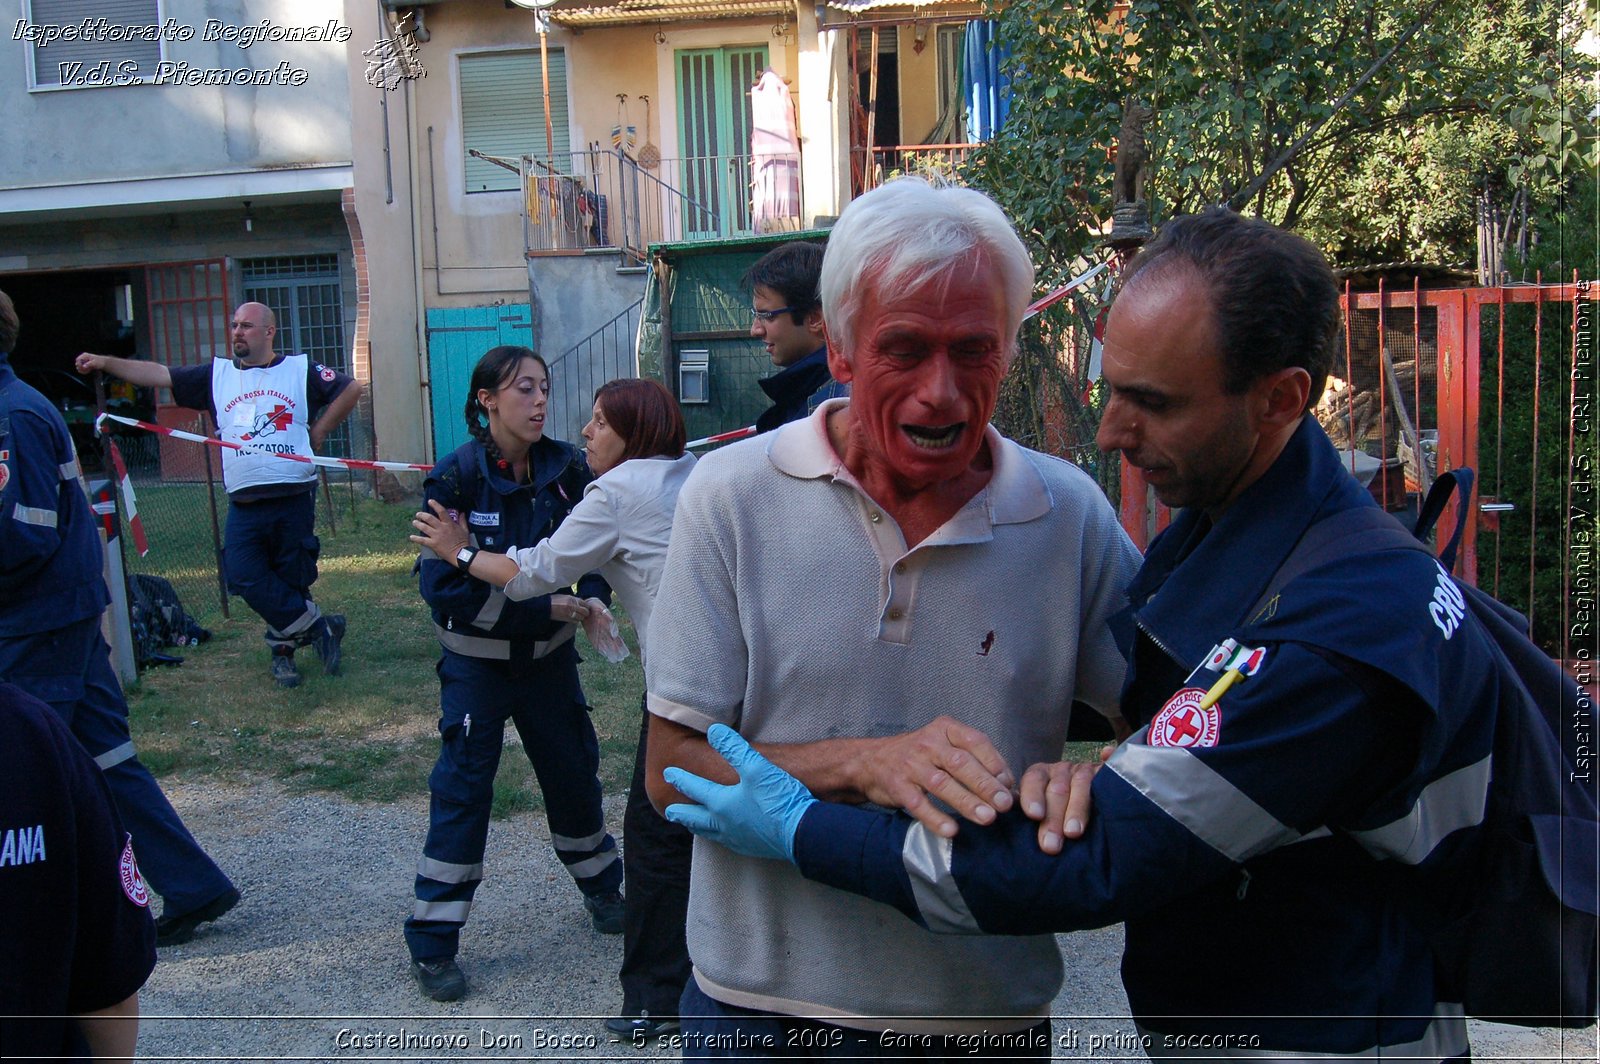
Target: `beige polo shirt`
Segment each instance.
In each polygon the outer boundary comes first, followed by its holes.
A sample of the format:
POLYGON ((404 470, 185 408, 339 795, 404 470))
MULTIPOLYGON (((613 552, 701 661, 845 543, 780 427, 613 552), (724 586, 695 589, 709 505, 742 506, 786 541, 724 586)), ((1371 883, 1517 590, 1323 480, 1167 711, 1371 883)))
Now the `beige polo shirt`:
MULTIPOLYGON (((1074 697, 1114 715, 1125 666, 1107 624, 1140 560, 1099 488, 1071 464, 1021 447, 987 429, 994 470, 989 484, 926 540, 908 551, 899 528, 845 469, 826 436, 827 413, 849 400, 832 400, 807 419, 702 458, 680 494, 646 667, 650 711, 699 731, 723 721, 753 741, 792 742, 905 733, 944 713, 985 731, 1018 775, 1033 762, 1059 759, 1074 697)), ((964 937, 931 935, 894 910, 805 880, 787 863, 750 859, 696 840, 687 935, 697 979, 711 997, 747 1008, 830 1017, 849 1026, 931 1032, 1018 1030, 1038 1021, 1059 989, 1062 967, 1053 937, 964 937)))

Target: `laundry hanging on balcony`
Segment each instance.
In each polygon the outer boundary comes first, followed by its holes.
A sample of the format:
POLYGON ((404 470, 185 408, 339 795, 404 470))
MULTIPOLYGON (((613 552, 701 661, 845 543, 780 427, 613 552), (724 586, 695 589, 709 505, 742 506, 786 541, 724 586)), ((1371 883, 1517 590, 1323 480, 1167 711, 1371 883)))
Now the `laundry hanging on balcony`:
POLYGON ((788 87, 773 70, 767 69, 751 89, 752 117, 751 171, 752 225, 757 233, 793 231, 801 228, 801 191, 798 142, 794 108, 788 87))
POLYGON ((988 141, 1003 125, 1009 112, 1010 96, 1009 77, 1002 72, 1002 65, 1010 54, 1010 48, 997 40, 995 21, 973 20, 967 27, 964 47, 965 87, 967 98, 967 135, 970 142, 988 141))

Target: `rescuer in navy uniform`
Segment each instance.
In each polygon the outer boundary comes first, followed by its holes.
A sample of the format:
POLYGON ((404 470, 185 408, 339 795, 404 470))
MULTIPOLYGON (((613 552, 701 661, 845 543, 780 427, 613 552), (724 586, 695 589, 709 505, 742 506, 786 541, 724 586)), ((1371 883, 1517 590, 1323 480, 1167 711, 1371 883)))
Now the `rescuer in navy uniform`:
POLYGON ((275 354, 276 318, 264 304, 250 302, 236 309, 230 328, 233 358, 214 358, 204 364, 169 368, 159 363, 83 353, 75 361, 80 374, 100 370, 143 387, 169 387, 178 405, 210 412, 221 439, 243 449, 222 448, 223 476, 229 499, 224 554, 228 585, 267 623, 265 638, 271 648, 271 673, 278 686, 295 687, 301 681, 292 657, 299 646, 313 646, 329 676, 341 671, 344 615, 324 615, 310 596, 321 544, 314 533, 316 470, 310 463, 285 460, 276 454, 293 454, 308 458, 355 407, 361 393, 360 383, 303 355, 275 354))
POLYGON ((104 772, 149 882, 164 900, 163 916, 158 923, 158 945, 186 942, 200 924, 218 918, 239 900, 238 890, 196 842, 136 754, 128 727, 128 708, 100 632, 100 617, 110 598, 102 574, 102 551, 95 519, 80 483, 77 457, 61 414, 36 390, 18 379, 8 363, 20 328, 13 302, 0 292, 0 544, 0 680, 14 684, 53 707, 104 772))
POLYGON ((613 935, 624 932, 623 865, 603 817, 598 743, 577 671, 576 625, 588 615, 587 599, 609 600, 610 588, 598 574, 579 579, 576 594, 556 594, 511 601, 501 587, 470 575, 472 556, 534 546, 552 534, 580 499, 592 478, 577 448, 544 435, 549 393, 548 369, 542 358, 528 348, 502 345, 486 351, 473 370, 464 416, 472 439, 441 460, 425 479, 425 499, 457 513, 468 527, 472 542, 448 560, 423 546, 418 564, 420 592, 430 608, 440 647, 440 755, 430 775, 430 826, 414 880, 415 906, 403 929, 415 977, 424 995, 435 1001, 457 1000, 468 988, 456 959, 461 933, 484 873, 483 858, 505 725, 515 725, 543 796, 553 849, 579 889, 595 930, 613 935))
POLYGON ((138 1026, 138 992, 155 965, 154 930, 148 908, 148 894, 104 777, 51 709, 16 686, 0 683, 0 944, 0 1051, 7 1060, 95 1058, 124 1061, 133 1058, 138 1026))

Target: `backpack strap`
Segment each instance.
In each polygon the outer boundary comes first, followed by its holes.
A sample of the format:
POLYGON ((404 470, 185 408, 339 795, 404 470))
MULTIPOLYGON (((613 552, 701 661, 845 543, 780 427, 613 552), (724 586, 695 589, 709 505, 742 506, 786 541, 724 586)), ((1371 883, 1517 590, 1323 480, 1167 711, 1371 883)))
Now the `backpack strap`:
POLYGON ((1459 488, 1456 523, 1451 538, 1436 555, 1446 570, 1452 570, 1466 524, 1475 475, 1471 468, 1464 467, 1441 473, 1426 497, 1413 530, 1408 531, 1398 520, 1376 506, 1361 506, 1331 514, 1309 526, 1246 617, 1254 618, 1291 581, 1306 572, 1337 560, 1390 549, 1405 549, 1429 552, 1424 540, 1432 532, 1451 496, 1459 488))
POLYGON ((1403 549, 1427 552, 1427 547, 1393 517, 1375 505, 1357 507, 1335 513, 1321 519, 1309 526, 1281 565, 1256 603, 1246 616, 1253 618, 1292 581, 1304 573, 1334 561, 1390 549, 1403 549))
POLYGON ((1418 540, 1425 540, 1431 534, 1451 495, 1459 487, 1456 522, 1451 538, 1438 552, 1439 559, 1447 570, 1453 570, 1457 552, 1468 520, 1470 500, 1475 478, 1474 472, 1469 466, 1446 471, 1437 478, 1421 508, 1413 533, 1418 540))

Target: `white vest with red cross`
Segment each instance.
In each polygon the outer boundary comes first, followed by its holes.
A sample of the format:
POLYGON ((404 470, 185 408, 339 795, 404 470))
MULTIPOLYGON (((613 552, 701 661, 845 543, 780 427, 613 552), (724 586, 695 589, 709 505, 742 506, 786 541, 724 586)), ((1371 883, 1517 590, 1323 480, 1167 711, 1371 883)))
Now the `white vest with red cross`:
POLYGON ((213 359, 212 391, 220 438, 243 449, 222 448, 224 486, 229 493, 268 484, 291 484, 314 481, 316 474, 314 465, 286 460, 275 455, 294 454, 309 457, 313 454, 308 431, 309 406, 307 386, 308 355, 287 355, 270 367, 242 367, 230 358, 213 359))

